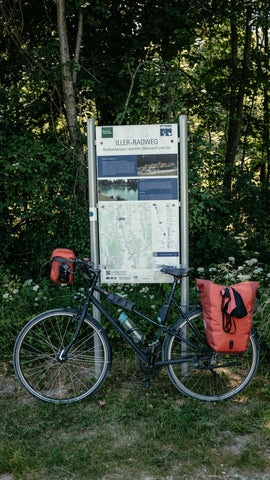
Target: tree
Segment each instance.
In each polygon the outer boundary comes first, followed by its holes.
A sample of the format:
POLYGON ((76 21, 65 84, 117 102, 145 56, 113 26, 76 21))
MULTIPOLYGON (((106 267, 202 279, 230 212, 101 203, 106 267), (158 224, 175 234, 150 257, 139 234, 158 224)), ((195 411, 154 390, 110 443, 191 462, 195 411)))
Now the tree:
POLYGON ((59 41, 60 56, 62 76, 62 84, 63 98, 65 106, 65 112, 69 131, 71 147, 74 153, 75 161, 79 164, 78 171, 79 177, 78 192, 84 205, 86 202, 86 197, 85 166, 83 142, 78 119, 76 91, 75 88, 77 77, 77 70, 79 66, 79 62, 80 50, 82 42, 83 28, 83 13, 81 9, 79 9, 78 16, 78 25, 76 39, 75 49, 73 57, 73 61, 71 61, 65 12, 65 0, 56 0, 57 12, 57 22, 59 41))
MULTIPOLYGON (((244 100, 250 81, 250 73, 249 69, 252 32, 252 26, 251 22, 252 18, 252 3, 248 1, 247 4, 243 10, 245 23, 245 36, 243 53, 239 52, 239 24, 238 26, 239 11, 237 7, 237 0, 231 0, 232 11, 230 16, 231 36, 231 60, 230 101, 227 145, 225 157, 225 173, 223 182, 225 197, 229 200, 231 197, 231 188, 233 172, 236 156, 238 151, 243 115, 244 100)), ((241 8, 243 8, 243 2, 241 2, 241 8)))
POLYGON ((269 83, 269 20, 269 14, 268 9, 266 4, 263 13, 263 23, 262 27, 263 45, 263 63, 262 61, 263 69, 263 110, 264 114, 263 119, 263 139, 264 161, 261 165, 261 173, 260 177, 263 185, 269 185, 270 179, 270 138, 269 134, 270 126, 270 122, 269 101, 270 103, 269 92, 270 88, 269 83))

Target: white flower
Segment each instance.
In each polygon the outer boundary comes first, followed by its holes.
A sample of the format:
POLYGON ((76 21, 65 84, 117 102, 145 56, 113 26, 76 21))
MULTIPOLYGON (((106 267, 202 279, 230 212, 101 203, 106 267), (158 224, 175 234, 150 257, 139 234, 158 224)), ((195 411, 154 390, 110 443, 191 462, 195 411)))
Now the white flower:
POLYGON ((270 273, 269 273, 265 276, 268 278, 270 278, 270 273))
POLYGON ((251 259, 244 262, 249 266, 252 266, 258 263, 258 260, 255 258, 251 259))
POLYGON ((204 268, 203 267, 199 267, 198 269, 197 267, 197 271, 200 273, 203 273, 204 272, 204 268))
POLYGON ((31 279, 27 280, 26 280, 23 285, 25 287, 26 286, 30 286, 33 282, 33 280, 31 279))
POLYGON ((238 269, 238 271, 243 271, 244 269, 244 267, 243 266, 239 266, 238 269))
POLYGON ((238 278, 239 280, 245 282, 243 281, 247 281, 251 279, 250 275, 246 274, 247 275, 243 274, 240 274, 239 276, 238 274, 238 278))
POLYGON ((230 279, 233 278, 233 274, 229 273, 228 272, 225 276, 226 279, 230 279))
POLYGON ((149 289, 149 287, 143 287, 140 291, 140 293, 147 293, 149 289))
POLYGON ((16 294, 20 291, 18 289, 14 289, 12 293, 15 294, 16 294))
POLYGON ((209 270, 209 272, 216 272, 217 271, 216 267, 210 267, 209 270))
POLYGON ((259 274, 263 272, 263 268, 259 267, 257 268, 253 271, 254 276, 255 275, 259 274))
POLYGON ((33 291, 37 292, 39 290, 40 286, 39 285, 35 285, 32 289, 33 289, 33 291))
POLYGON ((7 293, 3 295, 3 299, 5 299, 9 298, 9 294, 7 293))
POLYGON ((232 263, 236 262, 235 261, 235 258, 233 257, 228 257, 228 261, 232 263))

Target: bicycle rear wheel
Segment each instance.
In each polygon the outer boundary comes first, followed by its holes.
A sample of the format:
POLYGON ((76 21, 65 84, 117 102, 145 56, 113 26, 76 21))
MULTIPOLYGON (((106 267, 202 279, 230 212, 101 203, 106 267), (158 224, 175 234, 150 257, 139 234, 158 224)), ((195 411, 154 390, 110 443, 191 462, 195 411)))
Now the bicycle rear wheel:
POLYGON ((164 341, 162 356, 163 361, 174 362, 166 367, 169 378, 177 389, 186 396, 205 401, 216 401, 229 399, 241 393, 247 386, 254 376, 257 369, 259 358, 259 346, 257 334, 252 331, 247 350, 243 353, 226 354, 216 353, 207 345, 203 324, 202 312, 197 311, 189 315, 189 323, 184 318, 180 318, 172 327, 178 336, 167 334, 164 341))
POLYGON ((72 339, 78 322, 77 311, 70 309, 58 309, 42 313, 34 318, 23 328, 18 337, 15 344, 13 357, 15 372, 20 382, 27 392, 37 399, 48 402, 57 403, 69 403, 81 400, 95 393, 105 379, 111 364, 111 352, 106 333, 98 322, 88 314, 85 319, 80 331, 65 360, 60 360, 59 355, 72 339))

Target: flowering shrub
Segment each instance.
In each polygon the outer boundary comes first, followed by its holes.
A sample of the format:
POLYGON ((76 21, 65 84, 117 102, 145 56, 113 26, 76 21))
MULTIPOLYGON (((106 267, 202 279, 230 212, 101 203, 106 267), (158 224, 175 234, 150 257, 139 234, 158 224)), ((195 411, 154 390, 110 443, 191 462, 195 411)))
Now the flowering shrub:
POLYGON ((270 270, 269 266, 264 267, 260 266, 258 260, 255 258, 250 259, 245 261, 243 265, 239 266, 236 266, 235 257, 229 257, 227 262, 206 268, 201 267, 197 269, 197 274, 202 278, 206 278, 211 280, 217 283, 221 283, 227 285, 247 281, 260 281, 260 287, 262 288, 270 286, 270 270))
MULTIPOLYGON (((0 272, 0 294, 1 302, 0 325, 0 333, 2 345, 1 354, 10 358, 14 343, 19 332, 25 323, 37 314, 50 309, 65 306, 77 306, 74 300, 73 293, 87 289, 87 285, 81 286, 82 278, 78 278, 71 286, 61 286, 53 284, 49 279, 43 279, 39 284, 30 279, 22 283, 18 277, 11 277, 6 273, 0 272)), ((235 258, 229 257, 227 262, 216 265, 211 265, 207 268, 199 267, 195 273, 197 277, 210 279, 217 283, 227 285, 252 280, 260 280, 261 299, 256 317, 256 324, 263 335, 263 343, 270 352, 270 275, 269 268, 261 266, 255 258, 247 259, 242 266, 236 266, 235 258)), ((113 285, 109 289, 137 303, 135 308, 154 319, 157 318, 159 309, 166 299, 170 288, 170 284, 128 285, 113 285)), ((118 317, 122 309, 106 303, 106 307, 114 318, 118 317)), ((147 335, 151 333, 152 326, 144 322, 140 324, 136 316, 135 322, 147 335)), ((109 325, 105 323, 105 327, 110 338, 119 338, 117 332, 109 325)), ((190 303, 194 302, 194 282, 190 279, 190 303)), ((172 312, 170 319, 170 323, 174 322, 179 314, 172 312)))
POLYGON ((44 279, 39 284, 30 279, 24 282, 17 277, 12 277, 6 272, 0 271, 0 296, 1 300, 0 321, 1 357, 6 357, 10 358, 14 343, 19 332, 26 322, 39 313, 52 308, 56 308, 62 305, 70 305, 72 298, 67 288, 56 288, 51 281, 44 279))
POLYGON ((263 292, 261 296, 258 309, 256 313, 255 319, 256 325, 260 334, 260 339, 262 358, 265 356, 269 359, 270 353, 270 288, 269 288, 263 292))

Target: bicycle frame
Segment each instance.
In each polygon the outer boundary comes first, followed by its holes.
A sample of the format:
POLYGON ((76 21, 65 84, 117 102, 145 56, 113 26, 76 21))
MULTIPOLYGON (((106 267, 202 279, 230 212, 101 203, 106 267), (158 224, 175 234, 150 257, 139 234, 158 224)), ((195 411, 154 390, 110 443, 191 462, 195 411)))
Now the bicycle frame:
MULTIPOLYGON (((111 294, 97 285, 98 277, 98 273, 95 273, 92 283, 87 295, 78 323, 76 330, 72 339, 68 346, 60 353, 59 360, 65 360, 66 357, 80 330, 83 321, 88 311, 90 304, 93 304, 100 312, 119 333, 143 361, 147 364, 149 359, 145 352, 138 346, 120 325, 107 311, 96 297, 94 292, 97 292, 108 297, 111 294)), ((140 311, 133 308, 126 308, 122 306, 123 309, 131 311, 135 315, 155 326, 159 329, 156 338, 148 347, 154 347, 159 344, 160 339, 163 332, 170 333, 177 336, 176 332, 173 331, 165 326, 166 321, 172 302, 176 307, 181 315, 188 323, 188 315, 182 310, 180 305, 175 301, 174 296, 177 284, 179 281, 179 277, 174 277, 170 293, 168 299, 167 304, 162 306, 166 308, 164 317, 160 323, 152 319, 140 311)), ((162 361, 154 362, 154 366, 163 366, 174 363, 181 363, 188 360, 180 360, 173 360, 169 362, 162 361)), ((113 294, 121 300, 125 301, 125 299, 119 295, 113 294)), ((189 344, 188 339, 181 337, 182 341, 189 344)), ((134 305, 132 302, 126 301, 130 304, 134 305)))

